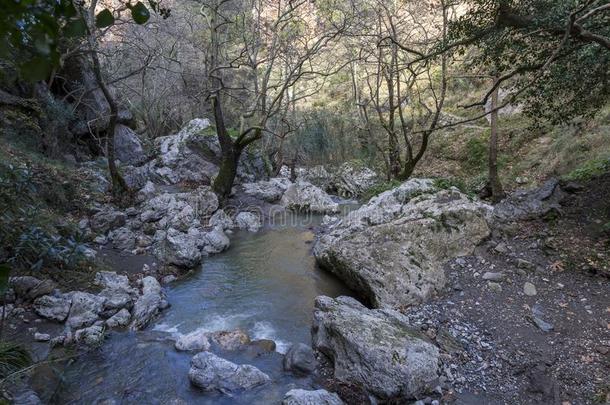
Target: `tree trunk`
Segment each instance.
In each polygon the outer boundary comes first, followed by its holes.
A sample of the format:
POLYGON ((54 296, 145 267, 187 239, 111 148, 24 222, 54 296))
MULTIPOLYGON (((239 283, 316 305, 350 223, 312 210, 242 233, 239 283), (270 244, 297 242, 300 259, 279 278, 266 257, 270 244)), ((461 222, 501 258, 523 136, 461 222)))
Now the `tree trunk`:
POLYGON ((403 167, 398 176, 394 177, 398 180, 401 181, 405 181, 409 179, 412 175, 417 163, 415 160, 411 159, 404 163, 403 167))
POLYGON ((230 196, 232 187, 237 173, 237 169, 240 155, 241 155, 241 150, 237 150, 233 147, 228 150, 223 150, 218 174, 213 183, 213 189, 220 199, 224 201, 230 196))
POLYGON ((389 166, 391 177, 397 179, 400 175, 401 169, 400 152, 399 148, 398 141, 395 134, 389 134, 388 140, 388 144, 389 150, 388 149, 389 166))
POLYGON ((497 156, 498 150, 498 131, 497 127, 498 115, 497 107, 498 103, 498 88, 496 88, 491 96, 491 107, 490 122, 491 132, 490 130, 488 172, 489 181, 491 192, 491 198, 494 203, 498 202, 505 196, 498 174, 497 156))
POLYGON ((107 162, 112 184, 112 193, 114 197, 124 197, 128 195, 129 189, 124 179, 117 168, 115 160, 114 141, 115 131, 118 118, 118 108, 117 104, 105 83, 101 72, 101 68, 98 56, 91 42, 90 41, 91 57, 93 64, 93 68, 97 83, 103 93, 110 108, 110 117, 108 127, 106 131, 107 135, 106 152, 107 162))

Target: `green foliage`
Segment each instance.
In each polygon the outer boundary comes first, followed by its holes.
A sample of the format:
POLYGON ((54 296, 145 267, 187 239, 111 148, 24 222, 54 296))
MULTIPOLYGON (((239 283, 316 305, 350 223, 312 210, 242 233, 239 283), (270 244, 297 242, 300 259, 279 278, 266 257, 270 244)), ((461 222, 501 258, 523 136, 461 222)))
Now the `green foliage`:
MULTIPOLYGON (((15 53, 19 53, 18 66, 20 76, 26 80, 37 81, 47 79, 53 69, 59 66, 62 43, 64 39, 77 38, 85 36, 87 32, 87 25, 79 11, 80 5, 74 0, 24 0, 20 1, 10 0, 0 0, 0 57, 7 59, 15 59, 15 53)), ((134 5, 129 2, 125 5, 130 9, 133 21, 138 24, 145 24, 151 16, 148 7, 140 1, 134 5)), ((106 28, 116 23, 112 10, 105 8, 95 16, 95 25, 99 28, 106 28)), ((158 1, 148 0, 149 8, 166 18, 170 16, 170 9, 159 6, 158 1)))
POLYGON ((486 160, 488 155, 487 148, 487 142, 485 139, 477 138, 472 138, 468 139, 465 146, 466 152, 466 156, 465 165, 468 169, 473 170, 480 170, 484 168, 486 164, 486 160))
POLYGON ((362 196, 363 200, 366 201, 386 191, 397 187, 403 183, 396 179, 380 183, 373 186, 365 191, 362 196))
MULTIPOLYGON (((57 227, 61 220, 50 212, 43 204, 41 190, 45 188, 36 181, 30 168, 26 165, 18 166, 0 164, 0 244, 2 248, 0 252, 0 262, 9 262, 14 268, 37 271, 45 267, 62 267, 74 268, 86 261, 85 253, 87 248, 86 244, 82 243, 78 231, 67 224, 63 227, 57 227)), ((56 201, 56 197, 48 196, 49 200, 56 201)), ((61 189, 56 184, 52 189, 61 189)))
MULTIPOLYGON (((466 6, 470 11, 451 23, 448 43, 461 43, 465 45, 453 49, 462 54, 472 50, 471 45, 476 46, 476 52, 469 53, 469 66, 478 72, 484 69, 490 74, 494 73, 500 76, 517 72, 506 85, 523 90, 521 95, 525 101, 526 113, 533 117, 548 119, 555 123, 566 122, 577 116, 591 116, 605 104, 610 94, 610 52, 604 46, 578 34, 576 29, 564 40, 564 33, 572 12, 576 19, 583 17, 599 4, 585 0, 468 0, 466 6)), ((577 22, 579 29, 607 38, 610 34, 610 14, 598 11, 577 22)))
POLYGON ((564 177, 567 180, 585 181, 604 174, 610 170, 610 158, 601 158, 599 159, 595 159, 585 162, 583 165, 569 173, 564 177))
POLYGON ((132 7, 130 2, 128 5, 129 9, 130 7, 132 19, 138 24, 144 24, 148 21, 150 17, 150 13, 146 6, 142 2, 138 2, 132 7))
POLYGON ((19 345, 8 342, 0 342, 0 378, 4 378, 20 370, 29 366, 32 362, 32 358, 26 349, 19 345))
POLYGON ((95 22, 97 27, 100 28, 105 28, 110 26, 114 24, 115 20, 113 15, 111 11, 110 10, 106 8, 97 14, 95 18, 95 22))
POLYGON ((450 178, 438 178, 434 179, 434 184, 437 188, 444 189, 449 189, 455 187, 463 192, 468 192, 468 190, 465 182, 458 178, 452 177, 450 178))

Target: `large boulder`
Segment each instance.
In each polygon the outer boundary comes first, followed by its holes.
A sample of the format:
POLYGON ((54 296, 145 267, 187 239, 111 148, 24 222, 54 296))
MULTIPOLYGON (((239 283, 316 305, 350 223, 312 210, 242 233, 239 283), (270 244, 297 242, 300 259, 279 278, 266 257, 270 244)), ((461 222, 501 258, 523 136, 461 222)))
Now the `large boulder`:
POLYGON ((292 182, 285 178, 273 178, 268 181, 261 181, 253 183, 246 183, 242 185, 245 194, 247 194, 259 199, 272 203, 279 201, 292 182))
MULTIPOLYGON (((152 172, 160 179, 166 183, 173 184, 184 182, 192 182, 204 184, 211 184, 212 179, 218 172, 221 159, 221 149, 215 132, 211 127, 208 119, 194 119, 189 122, 178 134, 162 137, 156 139, 156 146, 160 154, 152 166, 152 172)), ((237 169, 237 180, 252 182, 266 176, 265 164, 259 153, 251 152, 247 149, 242 152, 237 169)))
POLYGON ((35 313, 44 318, 60 322, 64 322, 68 316, 70 310, 71 302, 70 298, 62 295, 58 296, 45 295, 36 299, 33 304, 33 308, 35 313))
POLYGON ((209 352, 201 352, 193 357, 188 375, 192 384, 206 391, 218 391, 229 394, 237 390, 250 389, 264 384, 270 381, 270 377, 255 367, 250 365, 238 365, 221 358, 209 352))
POLYGON ((351 297, 340 297, 336 299, 322 296, 316 298, 312 331, 312 341, 315 348, 330 358, 334 365, 334 377, 339 380, 360 385, 370 393, 382 399, 413 398, 430 390, 438 377, 439 351, 434 345, 428 342, 417 332, 410 328, 403 315, 393 310, 370 310, 351 297))
POLYGON ((451 258, 472 254, 474 247, 491 234, 488 224, 491 208, 485 204, 473 201, 456 189, 438 190, 430 180, 411 180, 394 189, 387 191, 372 199, 368 203, 331 226, 328 232, 321 236, 314 247, 314 254, 319 264, 342 279, 346 284, 363 297, 374 307, 398 307, 421 303, 444 287, 445 281, 443 264, 451 258))
POLYGON ((314 390, 293 389, 287 392, 283 400, 282 405, 342 405, 344 404, 337 394, 329 392, 323 389, 314 390))
POLYGON ((381 181, 380 177, 377 173, 360 162, 354 161, 346 162, 338 167, 315 166, 308 168, 301 168, 297 169, 297 179, 303 181, 311 183, 330 193, 351 198, 357 197, 381 181))
POLYGON ((135 132, 126 125, 118 124, 115 129, 114 138, 114 145, 116 158, 126 165, 132 165, 136 166, 144 163, 147 157, 140 140, 135 132))
POLYGON ((284 193, 281 199, 281 205, 289 209, 297 211, 306 211, 316 213, 331 213, 340 211, 338 205, 326 192, 310 183, 303 181, 299 181, 289 186, 284 193))
POLYGON ((142 279, 142 293, 135 303, 133 308, 131 328, 133 330, 139 330, 145 328, 158 313, 163 303, 162 290, 158 281, 153 276, 147 276, 142 279))
POLYGON ((359 196, 375 185, 380 182, 380 176, 373 170, 363 165, 352 162, 346 162, 337 169, 333 174, 326 189, 327 191, 341 196, 354 198, 359 196))
POLYGON ((311 183, 325 190, 329 187, 332 181, 333 176, 325 166, 321 165, 316 165, 318 166, 297 168, 295 171, 297 176, 297 180, 311 183))
POLYGON ((177 134, 156 138, 156 146, 159 152, 153 171, 161 179, 170 185, 186 181, 206 184, 210 184, 212 177, 217 173, 218 169, 216 157, 219 153, 215 133, 209 129, 211 123, 206 119, 193 119, 177 134))
POLYGON ((28 298, 28 294, 30 290, 37 286, 41 282, 38 278, 31 276, 20 276, 16 277, 10 277, 9 282, 10 287, 14 290, 15 296, 19 298, 28 298))

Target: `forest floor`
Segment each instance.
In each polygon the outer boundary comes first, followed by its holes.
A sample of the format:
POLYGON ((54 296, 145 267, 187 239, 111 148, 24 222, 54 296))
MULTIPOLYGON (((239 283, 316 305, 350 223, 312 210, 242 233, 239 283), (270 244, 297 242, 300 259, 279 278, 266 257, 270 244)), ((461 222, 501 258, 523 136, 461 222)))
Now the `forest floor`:
MULTIPOLYGON (((575 190, 562 201, 562 211, 559 217, 514 223, 502 232, 494 231, 494 236, 478 248, 472 256, 454 259, 446 265, 448 291, 426 305, 410 308, 404 311, 415 326, 420 328, 443 349, 442 403, 469 404, 551 404, 566 405, 610 403, 610 244, 608 225, 610 218, 610 173, 585 183, 583 189, 575 190)), ((423 403, 431 403, 434 398, 424 398, 423 403)))

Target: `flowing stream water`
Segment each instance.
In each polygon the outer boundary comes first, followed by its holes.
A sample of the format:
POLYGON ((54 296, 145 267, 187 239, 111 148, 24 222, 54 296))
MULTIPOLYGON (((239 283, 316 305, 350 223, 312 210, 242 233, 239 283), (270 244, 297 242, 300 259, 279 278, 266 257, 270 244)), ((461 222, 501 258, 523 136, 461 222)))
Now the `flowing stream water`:
MULTIPOLYGON (((319 223, 320 217, 293 216, 285 223, 273 223, 258 233, 239 232, 231 237, 231 247, 227 252, 207 258, 200 270, 172 284, 166 289, 167 297, 171 305, 146 332, 113 332, 101 348, 84 355, 64 370, 64 379, 54 397, 56 403, 116 404, 127 403, 152 404, 267 404, 280 403, 285 393, 292 388, 312 389, 319 385, 310 377, 298 377, 282 370, 282 355, 292 342, 311 343, 310 331, 314 298, 319 295, 339 296, 351 293, 338 280, 317 268, 311 252, 314 235, 310 228, 319 223), (177 352, 173 346, 174 336, 198 329, 209 331, 241 329, 248 332, 252 339, 273 339, 277 346, 276 352, 259 356, 246 352, 216 352, 222 357, 240 364, 252 364, 268 374, 274 380, 270 384, 231 396, 204 392, 190 385, 187 375, 192 353, 177 352)), ((344 211, 350 210, 350 205, 343 204, 344 211)))

